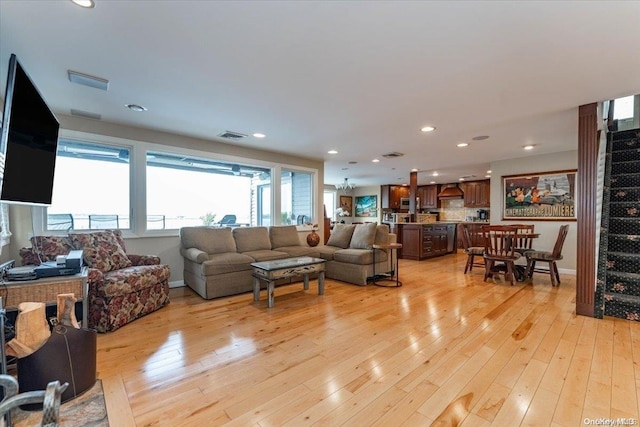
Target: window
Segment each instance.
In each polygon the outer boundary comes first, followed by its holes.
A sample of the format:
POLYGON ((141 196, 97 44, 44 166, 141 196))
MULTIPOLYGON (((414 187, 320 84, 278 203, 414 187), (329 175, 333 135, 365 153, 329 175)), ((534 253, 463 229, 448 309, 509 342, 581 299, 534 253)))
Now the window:
POLYGON ((634 96, 628 96, 622 98, 616 99, 614 105, 614 119, 621 120, 626 119, 633 118, 634 114, 634 96))
POLYGON ((183 226, 204 225, 248 226, 296 223, 297 212, 307 218, 313 218, 313 188, 317 171, 312 169, 301 171, 270 162, 232 157, 209 152, 110 137, 63 130, 59 140, 57 161, 54 179, 53 204, 49 207, 35 207, 33 221, 35 233, 64 233, 70 230, 117 228, 123 229, 126 235, 170 235, 183 226), (285 204, 286 219, 281 218, 281 202, 285 204), (273 185, 273 176, 277 176, 282 185, 273 185))
POLYGON ((335 219, 336 203, 335 204, 336 198, 336 191, 331 191, 325 190, 323 196, 325 215, 329 218, 335 219))
POLYGON ((291 224, 302 225, 313 221, 312 185, 313 181, 311 173, 301 172, 283 169, 281 175, 281 225, 291 224))
MULTIPOLYGON (((259 183, 269 182, 270 170, 266 168, 219 161, 200 157, 194 157, 156 151, 148 151, 146 158, 146 226, 147 230, 160 229, 177 229, 184 226, 205 225, 220 225, 221 221, 226 225, 256 225, 252 213, 252 188, 259 183)), ((271 205, 267 204, 263 214, 268 217, 271 205)))
POLYGON ((115 228, 130 229, 130 148, 70 140, 60 139, 58 145, 54 182, 52 205, 47 208, 46 230, 74 229, 79 230, 94 228, 115 228), (69 217, 69 226, 60 225, 60 218, 69 217), (106 216, 113 219, 109 222, 102 222, 98 220, 106 216))

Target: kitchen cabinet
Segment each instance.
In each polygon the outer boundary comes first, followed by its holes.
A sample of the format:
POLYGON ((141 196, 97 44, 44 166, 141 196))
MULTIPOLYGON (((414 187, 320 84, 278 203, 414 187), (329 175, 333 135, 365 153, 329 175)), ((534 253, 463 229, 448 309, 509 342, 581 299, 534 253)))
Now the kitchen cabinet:
POLYGON ((401 257, 407 259, 418 260, 447 254, 453 252, 455 247, 455 224, 435 224, 431 225, 409 224, 403 224, 401 230, 401 238, 403 247, 401 257))
POLYGON ((438 197, 439 188, 438 185, 427 185, 418 187, 418 196, 420 200, 420 209, 431 209, 440 207, 440 203, 438 197))
POLYGON ((483 208, 490 207, 490 180, 481 180, 483 181, 467 182, 461 184, 464 195, 464 206, 470 208, 483 208))
POLYGON ((410 190, 408 186, 382 185, 381 188, 381 209, 401 209, 400 203, 402 198, 408 198, 410 195, 410 190))

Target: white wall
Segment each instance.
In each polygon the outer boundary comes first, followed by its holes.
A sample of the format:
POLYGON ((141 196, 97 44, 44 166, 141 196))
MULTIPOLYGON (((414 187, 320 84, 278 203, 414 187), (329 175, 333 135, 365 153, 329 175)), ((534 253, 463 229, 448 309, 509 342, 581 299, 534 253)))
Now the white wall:
MULTIPOLYGON (((491 223, 498 224, 513 224, 515 221, 502 221, 502 215, 503 197, 502 176, 573 169, 577 169, 578 159, 578 150, 564 152, 537 156, 530 156, 491 163, 492 176, 491 181, 491 223)), ((563 249, 563 259, 557 263, 560 271, 567 273, 575 273, 577 261, 577 221, 530 221, 518 219, 517 223, 524 223, 535 224, 535 230, 541 236, 533 241, 535 249, 551 251, 555 243, 560 225, 570 224, 569 231, 563 249)))

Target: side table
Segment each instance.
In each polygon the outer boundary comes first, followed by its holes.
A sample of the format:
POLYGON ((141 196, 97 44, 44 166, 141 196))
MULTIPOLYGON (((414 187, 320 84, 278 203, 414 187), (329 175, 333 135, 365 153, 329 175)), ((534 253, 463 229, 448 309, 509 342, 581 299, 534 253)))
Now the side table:
POLYGON ((396 256, 394 265, 394 252, 402 248, 402 244, 398 243, 390 243, 386 244, 382 243, 380 244, 375 244, 372 246, 373 250, 373 275, 371 279, 373 284, 377 286, 390 287, 398 287, 402 286, 402 282, 399 279, 399 262, 397 254, 396 256), (376 273, 376 249, 387 250, 390 252, 392 270, 384 273, 376 273), (395 283, 392 285, 386 285, 379 283, 381 281, 390 281, 395 283))
POLYGON ((82 327, 88 327, 88 283, 87 281, 88 271, 87 267, 83 267, 80 273, 73 275, 59 276, 21 281, 5 281, 6 289, 6 296, 4 304, 7 309, 17 309, 18 305, 23 302, 43 302, 49 305, 57 303, 57 294, 68 293, 74 293, 78 301, 82 301, 83 308, 82 323, 82 327))

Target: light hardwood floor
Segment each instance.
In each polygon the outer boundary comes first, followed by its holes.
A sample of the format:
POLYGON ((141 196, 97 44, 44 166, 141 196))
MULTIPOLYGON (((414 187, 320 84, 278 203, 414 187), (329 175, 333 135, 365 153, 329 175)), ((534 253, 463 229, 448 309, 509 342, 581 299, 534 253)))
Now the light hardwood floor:
POLYGON ((575 315, 575 276, 563 275, 560 288, 551 288, 548 276, 536 274, 533 283, 510 285, 499 280, 484 283, 481 268, 462 275, 466 256, 455 255, 424 261, 400 260, 400 276, 404 284, 401 288, 360 287, 327 279, 325 296, 318 296, 315 280, 305 292, 300 283, 276 288, 275 306, 268 310, 264 290, 259 303, 253 303, 251 293, 206 302, 187 288, 172 289, 170 305, 113 333, 98 336, 98 375, 103 383, 111 426, 209 426, 226 424, 244 426, 430 426, 582 426, 585 419, 629 418, 638 421, 640 402, 640 323, 611 318, 600 320, 575 315))

